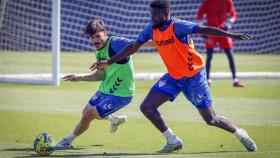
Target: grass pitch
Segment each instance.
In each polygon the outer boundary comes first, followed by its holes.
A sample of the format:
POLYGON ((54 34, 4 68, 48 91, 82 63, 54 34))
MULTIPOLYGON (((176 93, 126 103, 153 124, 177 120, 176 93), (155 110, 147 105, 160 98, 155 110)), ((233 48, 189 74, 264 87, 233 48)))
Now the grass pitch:
MULTIPOLYGON (((114 134, 109 134, 109 123, 106 121, 94 121, 89 129, 86 133, 75 140, 73 144, 77 148, 73 150, 55 151, 51 156, 58 157, 64 156, 69 157, 88 157, 92 156, 105 157, 260 157, 279 157, 280 153, 280 105, 280 84, 278 80, 246 80, 247 87, 244 89, 233 89, 230 81, 215 81, 211 89, 215 107, 217 114, 227 117, 233 122, 246 130, 256 142, 258 146, 258 152, 254 153, 248 153, 233 135, 216 128, 208 126, 203 122, 195 108, 181 95, 177 99, 174 103, 166 103, 160 110, 170 126, 176 134, 182 138, 185 144, 185 148, 177 153, 166 155, 158 155, 154 153, 166 143, 163 137, 139 111, 139 105, 155 81, 136 81, 137 88, 135 97, 132 103, 116 113, 128 115, 128 122, 121 126, 118 132, 114 134)), ((32 149, 32 144, 35 136, 44 131, 53 136, 56 141, 63 136, 70 133, 77 122, 80 118, 81 111, 89 98, 98 87, 98 83, 85 83, 87 82, 74 83, 62 82, 61 87, 30 85, 0 84, 0 89, 1 93, 0 98, 0 151, 1 157, 32 157, 37 156, 32 149)))
MULTIPOLYGON (((155 153, 166 143, 164 138, 140 112, 139 106, 151 87, 157 81, 140 81, 136 80, 136 94, 131 104, 116 113, 128 115, 128 122, 121 126, 118 132, 110 135, 108 121, 94 121, 91 125, 89 130, 75 140, 73 144, 77 148, 72 150, 55 151, 51 156, 56 157, 178 157, 204 157, 231 158, 238 157, 259 158, 280 157, 280 80, 244 80, 247 86, 243 89, 233 88, 230 80, 214 80, 211 89, 215 109, 217 114, 227 117, 238 126, 244 128, 258 144, 258 153, 248 153, 233 135, 217 128, 208 126, 203 122, 196 109, 186 100, 182 94, 172 103, 168 102, 159 109, 172 129, 184 142, 185 148, 178 152, 166 155, 159 155, 155 153)), ((80 82, 76 83, 62 82, 61 86, 57 87, 51 86, 8 84, 0 83, 0 157, 37 157, 36 153, 32 150, 32 145, 35 138, 40 132, 47 132, 56 140, 70 133, 80 118, 81 112, 91 95, 98 89, 99 83, 80 82)), ((23 71, 32 72, 43 69, 47 69, 48 60, 44 60, 47 54, 41 53, 39 58, 43 58, 42 62, 32 65, 32 58, 25 57, 27 54, 13 53, 7 56, 1 53, 1 73, 18 73, 23 71), (16 67, 11 69, 12 65, 16 67)), ((237 71, 271 71, 280 72, 279 55, 236 55, 237 71)), ((62 63, 61 68, 63 73, 88 71, 88 67, 94 59, 94 54, 62 54, 62 63)), ((138 54, 134 58, 136 72, 154 72, 165 71, 159 56, 138 54)), ((228 71, 228 63, 224 55, 218 54, 213 59, 213 71, 228 71)))
MULTIPOLYGON (((51 73, 51 54, 46 52, 0 52, 0 74, 39 73, 51 73)), ((271 55, 247 54, 234 54, 236 64, 236 68, 237 72, 280 72, 280 55, 275 54, 271 55)), ((83 53, 61 53, 61 73, 68 73, 72 72, 76 73, 85 72, 90 72, 89 67, 94 61, 96 61, 94 53, 89 53, 85 52, 83 53)), ((158 53, 137 53, 133 55, 133 59, 135 68, 135 72, 166 72, 166 69, 158 53)), ((224 53, 215 53, 213 56, 211 68, 213 72, 226 72, 230 71, 229 66, 228 59, 224 53)), ((204 58, 206 54, 202 54, 204 58)))

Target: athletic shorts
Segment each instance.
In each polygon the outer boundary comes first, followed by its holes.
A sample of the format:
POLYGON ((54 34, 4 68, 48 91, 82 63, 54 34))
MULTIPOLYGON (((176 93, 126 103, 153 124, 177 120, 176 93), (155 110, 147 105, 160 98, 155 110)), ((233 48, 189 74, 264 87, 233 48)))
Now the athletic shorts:
POLYGON ((206 76, 205 69, 202 69, 201 71, 191 78, 185 77, 181 79, 177 80, 173 78, 167 73, 159 79, 159 81, 152 87, 152 91, 154 91, 158 92, 167 96, 169 96, 170 100, 171 101, 176 100, 175 99, 181 91, 185 96, 196 108, 200 109, 207 108, 212 105, 212 100, 211 98, 209 86, 208 87, 206 76))
POLYGON ((228 49, 233 48, 233 46, 232 39, 228 37, 220 37, 212 36, 208 36, 205 40, 205 47, 208 49, 212 49, 216 47, 218 43, 220 45, 218 46, 222 49, 228 49))
POLYGON ((102 93, 98 91, 93 95, 89 101, 89 103, 91 106, 95 106, 100 116, 100 117, 104 118, 111 114, 127 105, 131 102, 132 98, 133 97, 123 97, 110 95, 102 93))

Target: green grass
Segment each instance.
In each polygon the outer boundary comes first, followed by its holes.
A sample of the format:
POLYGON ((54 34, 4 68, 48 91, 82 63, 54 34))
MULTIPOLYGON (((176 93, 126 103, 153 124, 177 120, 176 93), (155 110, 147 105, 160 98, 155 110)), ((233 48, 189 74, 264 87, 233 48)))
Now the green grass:
MULTIPOLYGON (((160 110, 170 126, 176 134, 182 138, 185 144, 185 148, 181 151, 175 154, 159 156, 154 153, 166 143, 163 137, 139 111, 139 105, 155 81, 136 81, 136 94, 132 103, 116 113, 128 115, 128 122, 120 127, 120 130, 115 134, 110 134, 108 130, 110 124, 106 121, 94 121, 88 131, 77 139, 73 144, 78 148, 74 150, 59 151, 53 152, 53 156, 58 157, 64 156, 69 157, 103 156, 130 157, 230 157, 279 157, 280 153, 280 85, 279 80, 247 80, 243 81, 248 85, 245 89, 233 89, 230 81, 215 80, 212 86, 211 91, 213 96, 214 106, 218 115, 222 115, 228 118, 240 127, 245 128, 254 139, 258 145, 258 152, 254 153, 247 153, 242 146, 233 135, 216 128, 208 126, 204 123, 195 108, 181 95, 172 103, 166 103, 160 110)), ((98 83, 85 83, 87 82, 73 83, 63 82, 60 87, 33 85, 5 84, 0 84, 0 154, 4 157, 32 157, 36 156, 32 148, 32 144, 36 135, 43 131, 52 135, 56 141, 63 136, 70 133, 77 121, 79 121, 81 112, 88 99, 98 87, 98 83)))
MULTIPOLYGON (((131 104, 116 113, 128 115, 128 122, 121 126, 119 131, 115 134, 110 134, 108 130, 110 124, 106 121, 94 121, 88 131, 77 139, 73 144, 76 148, 75 150, 55 151, 52 156, 57 157, 162 157, 204 157, 231 158, 238 157, 259 158, 280 157, 280 80, 244 80, 247 86, 243 89, 233 88, 230 80, 214 80, 211 89, 214 107, 217 114, 227 117, 238 126, 246 129, 258 145, 258 153, 248 153, 233 135, 216 128, 208 126, 203 122, 196 109, 180 94, 173 103, 169 102, 163 105, 160 109, 161 113, 175 133, 183 139, 185 147, 182 151, 169 155, 158 155, 154 153, 166 143, 164 138, 140 112, 139 106, 152 86, 156 81, 142 81, 136 80, 136 94, 131 104)), ((81 112, 91 95, 98 89, 99 83, 92 83, 82 82, 76 83, 62 82, 60 87, 50 86, 0 83, 0 157, 32 157, 37 156, 32 148, 34 137, 44 131, 53 136, 57 140, 70 133, 80 118, 81 112)), ((46 53, 36 53, 0 52, 0 74, 11 73, 23 73, 50 72, 51 55, 46 53)), ((280 55, 245 55, 235 54, 237 71, 248 72, 254 71, 258 72, 265 71, 280 72, 280 55)), ((61 53, 61 73, 80 72, 90 72, 88 68, 91 63, 95 61, 94 53, 61 53)), ((133 56, 136 72, 160 72, 166 71, 158 54, 137 54, 133 56)), ((215 54, 213 61, 213 72, 229 71, 228 62, 224 54, 215 54)))
MULTIPOLYGON (((40 52, 42 53, 22 52, 0 52, 0 74, 9 73, 47 73, 51 72, 51 57, 50 53, 40 52)), ((235 54, 235 59, 237 72, 267 72, 265 71, 274 72, 280 72, 280 55, 269 55, 247 54, 235 54)), ((94 53, 61 53, 61 73, 80 72, 90 72, 89 67, 95 60, 95 56, 94 53)), ((136 72, 162 72, 166 71, 165 67, 160 57, 157 53, 136 53, 133 57, 136 72)), ((228 60, 225 54, 221 54, 217 53, 219 54, 214 54, 212 64, 212 71, 222 72, 229 71, 229 67, 228 60)), ((202 55, 205 57, 205 54, 202 55)))

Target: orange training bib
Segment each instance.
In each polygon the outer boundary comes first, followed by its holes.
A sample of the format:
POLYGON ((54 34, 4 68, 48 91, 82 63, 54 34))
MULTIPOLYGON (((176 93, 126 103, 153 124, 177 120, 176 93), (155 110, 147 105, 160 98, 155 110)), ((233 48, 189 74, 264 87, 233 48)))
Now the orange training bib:
POLYGON ((153 40, 154 44, 158 51, 166 66, 169 74, 174 78, 176 79, 180 79, 184 77, 191 77, 198 73, 204 66, 204 61, 202 57, 198 52, 194 50, 194 46, 193 41, 190 37, 190 43, 189 45, 180 41, 177 38, 174 32, 174 22, 172 22, 169 27, 165 30, 161 31, 157 28, 153 30, 153 40))

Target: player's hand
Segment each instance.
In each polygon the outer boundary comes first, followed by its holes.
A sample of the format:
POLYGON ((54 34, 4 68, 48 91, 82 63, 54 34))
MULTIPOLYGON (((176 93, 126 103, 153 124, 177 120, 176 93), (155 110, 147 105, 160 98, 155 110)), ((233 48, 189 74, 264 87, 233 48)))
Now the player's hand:
POLYGON ((229 22, 225 23, 225 24, 222 28, 223 30, 228 31, 232 29, 232 24, 234 23, 229 22))
POLYGON ((64 81, 70 81, 75 82, 80 81, 81 77, 82 76, 76 76, 72 74, 71 75, 67 75, 62 78, 64 81))
POLYGON ((94 63, 90 66, 91 71, 98 70, 96 71, 102 70, 109 66, 108 62, 106 61, 98 61, 94 63))
POLYGON ((248 34, 243 34, 245 33, 241 34, 234 34, 233 33, 232 38, 239 40, 247 40, 252 38, 252 36, 248 34))

